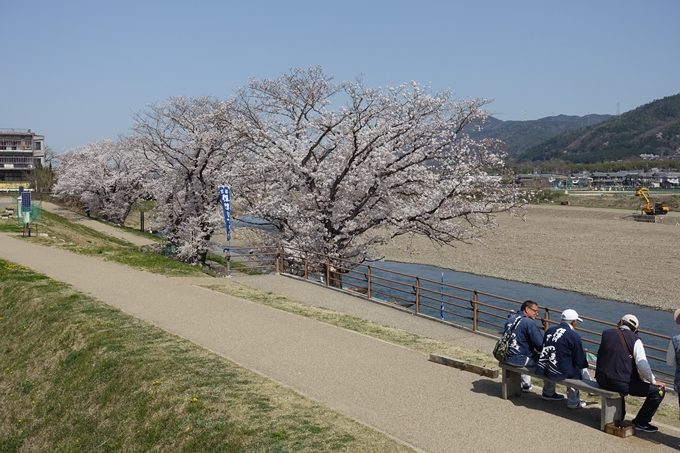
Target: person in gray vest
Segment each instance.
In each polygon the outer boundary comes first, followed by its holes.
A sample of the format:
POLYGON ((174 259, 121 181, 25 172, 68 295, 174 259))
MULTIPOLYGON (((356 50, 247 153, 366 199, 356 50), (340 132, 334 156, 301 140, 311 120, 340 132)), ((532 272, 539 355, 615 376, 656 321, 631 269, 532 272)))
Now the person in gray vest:
MULTIPOLYGON (((680 403, 680 334, 673 336, 670 342, 667 353, 667 364, 675 369, 674 384, 674 389, 678 394, 679 405, 680 403)), ((674 312, 674 320, 680 327, 680 308, 674 312)))
MULTIPOLYGON (((665 395, 665 383, 656 381, 655 377, 647 360, 643 344, 637 334, 639 323, 637 317, 631 314, 627 314, 621 319, 616 328, 603 331, 597 358, 596 381, 602 388, 620 393, 624 396, 629 395, 647 397, 636 417, 632 421, 637 431, 657 432, 658 428, 650 424, 651 420, 665 395)), ((625 397, 622 405, 623 413, 621 417, 625 417, 625 397)))

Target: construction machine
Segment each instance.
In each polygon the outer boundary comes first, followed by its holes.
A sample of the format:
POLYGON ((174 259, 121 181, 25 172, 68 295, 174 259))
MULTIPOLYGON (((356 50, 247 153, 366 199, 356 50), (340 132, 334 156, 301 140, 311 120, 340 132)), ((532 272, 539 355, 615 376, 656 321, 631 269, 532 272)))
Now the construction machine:
POLYGON ((642 210, 645 214, 650 215, 664 215, 668 213, 669 209, 667 206, 663 206, 661 202, 655 202, 653 208, 649 197, 649 188, 643 187, 636 191, 635 195, 644 197, 646 204, 642 210))

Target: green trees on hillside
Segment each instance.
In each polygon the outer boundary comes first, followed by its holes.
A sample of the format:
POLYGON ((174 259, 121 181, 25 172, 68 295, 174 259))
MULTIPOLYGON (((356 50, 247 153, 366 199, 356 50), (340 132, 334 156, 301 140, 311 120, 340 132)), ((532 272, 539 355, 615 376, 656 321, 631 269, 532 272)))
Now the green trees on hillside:
POLYGON ((663 157, 673 156, 680 151, 680 93, 645 105, 596 125, 559 135, 518 155, 514 160, 519 163, 526 162, 549 161, 553 159, 560 159, 568 162, 590 164, 635 158, 641 154, 656 154, 663 157))

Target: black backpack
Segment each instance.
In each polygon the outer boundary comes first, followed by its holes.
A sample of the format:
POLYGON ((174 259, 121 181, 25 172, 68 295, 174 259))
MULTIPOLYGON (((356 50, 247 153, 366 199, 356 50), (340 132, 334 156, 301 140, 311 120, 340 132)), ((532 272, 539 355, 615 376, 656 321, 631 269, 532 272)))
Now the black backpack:
POLYGON ((522 316, 518 316, 514 322, 511 327, 507 330, 497 342, 494 348, 493 355, 500 363, 506 360, 511 340, 515 329, 521 320, 522 316))

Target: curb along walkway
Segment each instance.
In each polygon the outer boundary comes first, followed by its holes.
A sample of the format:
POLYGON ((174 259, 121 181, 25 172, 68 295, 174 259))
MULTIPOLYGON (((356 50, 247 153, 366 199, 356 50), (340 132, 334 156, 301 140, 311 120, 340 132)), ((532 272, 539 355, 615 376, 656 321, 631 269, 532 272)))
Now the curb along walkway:
MULTIPOLYGON (((0 233, 0 257, 36 270, 137 317, 190 340, 247 368, 251 369, 424 452, 479 451, 592 451, 603 452, 616 451, 661 452, 677 447, 680 430, 662 425, 660 433, 622 439, 599 431, 599 406, 576 411, 566 409, 566 404, 542 401, 538 394, 529 394, 516 401, 505 401, 500 398, 500 380, 494 380, 429 362, 427 355, 360 334, 195 286, 197 279, 168 278, 60 250, 40 246, 0 233)), ((362 316, 386 324, 434 337, 472 348, 486 350, 490 340, 312 284, 281 276, 242 276, 233 280, 295 299, 345 312, 360 311, 362 316)), ((228 283, 227 279, 214 279, 212 283, 228 283)))

